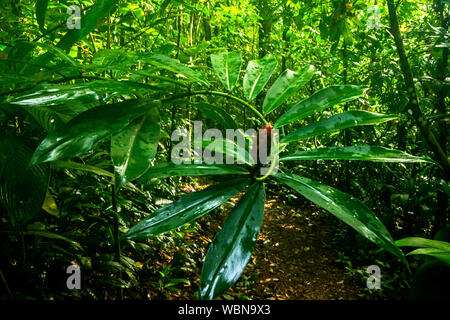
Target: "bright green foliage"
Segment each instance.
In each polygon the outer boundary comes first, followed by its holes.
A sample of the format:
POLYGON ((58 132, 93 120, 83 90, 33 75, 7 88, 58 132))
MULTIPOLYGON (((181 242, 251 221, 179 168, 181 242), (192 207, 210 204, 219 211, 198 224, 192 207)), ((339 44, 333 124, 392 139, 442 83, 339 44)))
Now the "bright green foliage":
POLYGON ((319 112, 327 108, 353 100, 357 98, 364 93, 365 89, 357 86, 347 85, 343 85, 339 86, 333 86, 319 90, 308 98, 293 106, 284 114, 279 118, 277 120, 275 124, 275 128, 278 128, 295 121, 301 120, 315 112, 319 112))
POLYGON ((270 79, 277 66, 277 62, 275 57, 268 55, 263 58, 259 60, 250 61, 247 67, 243 81, 243 86, 244 94, 247 100, 251 101, 255 99, 259 93, 263 90, 267 83, 270 79))
POLYGON ((403 162, 407 163, 420 162, 424 162, 435 163, 429 157, 417 157, 398 150, 393 150, 378 146, 353 146, 351 147, 330 147, 304 151, 284 156, 280 159, 281 161, 296 160, 357 160, 364 161, 387 162, 403 162))
POLYGON ((283 143, 297 141, 329 133, 333 133, 348 128, 358 126, 378 124, 398 118, 396 115, 391 115, 381 114, 365 111, 348 111, 343 113, 335 115, 325 120, 322 120, 307 126, 301 128, 289 134, 280 140, 283 143))
POLYGON ((224 52, 217 54, 211 54, 211 62, 214 69, 216 73, 223 85, 227 90, 231 92, 234 88, 239 77, 241 65, 241 54, 238 52, 224 52))
POLYGON ((263 103, 263 108, 264 114, 270 113, 276 109, 289 98, 293 95, 298 92, 301 87, 311 79, 315 72, 315 68, 312 66, 307 66, 301 70, 297 73, 288 69, 283 72, 271 87, 268 92, 263 103))

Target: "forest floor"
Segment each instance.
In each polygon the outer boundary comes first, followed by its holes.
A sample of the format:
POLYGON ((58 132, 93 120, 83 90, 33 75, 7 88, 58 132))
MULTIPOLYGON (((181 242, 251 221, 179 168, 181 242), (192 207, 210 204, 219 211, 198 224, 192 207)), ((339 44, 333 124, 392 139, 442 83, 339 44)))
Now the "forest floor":
MULTIPOLYGON (((256 300, 345 300, 370 299, 371 295, 365 287, 365 281, 360 277, 348 273, 343 263, 338 262, 338 249, 342 245, 337 238, 336 233, 338 226, 336 218, 325 211, 305 201, 299 199, 292 201, 283 200, 282 194, 271 190, 267 195, 263 225, 252 257, 239 281, 228 291, 225 297, 242 299, 247 297, 256 300)), ((211 240, 226 218, 226 214, 219 219, 214 219, 206 228, 202 228, 201 237, 211 240)), ((230 200, 236 204, 240 197, 235 197, 230 200)), ((183 296, 174 298, 195 298, 183 296)))

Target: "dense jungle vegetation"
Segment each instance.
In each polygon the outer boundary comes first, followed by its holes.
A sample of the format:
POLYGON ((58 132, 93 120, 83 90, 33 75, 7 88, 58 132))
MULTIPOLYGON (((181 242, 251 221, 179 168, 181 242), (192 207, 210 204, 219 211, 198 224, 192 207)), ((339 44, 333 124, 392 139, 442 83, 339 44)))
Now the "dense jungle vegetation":
POLYGON ((449 0, 199 0, 1 0, 0 5, 0 291, 1 299, 51 300, 202 299, 248 300, 323 299, 450 299, 450 243, 448 131, 449 77, 449 0))

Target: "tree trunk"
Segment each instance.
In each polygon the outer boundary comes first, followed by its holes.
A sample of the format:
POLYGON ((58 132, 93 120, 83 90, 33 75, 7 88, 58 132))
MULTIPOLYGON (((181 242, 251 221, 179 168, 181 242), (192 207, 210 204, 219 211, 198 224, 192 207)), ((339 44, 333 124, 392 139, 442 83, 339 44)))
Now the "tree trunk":
POLYGON ((442 148, 435 134, 428 125, 420 108, 416 91, 412 72, 406 53, 400 31, 398 21, 396 10, 396 7, 393 0, 387 0, 389 12, 390 25, 391 33, 393 34, 400 61, 400 65, 403 75, 409 99, 409 103, 406 109, 409 115, 412 116, 423 134, 430 148, 434 154, 436 159, 440 164, 443 167, 446 181, 448 181, 450 174, 450 163, 446 153, 442 148))

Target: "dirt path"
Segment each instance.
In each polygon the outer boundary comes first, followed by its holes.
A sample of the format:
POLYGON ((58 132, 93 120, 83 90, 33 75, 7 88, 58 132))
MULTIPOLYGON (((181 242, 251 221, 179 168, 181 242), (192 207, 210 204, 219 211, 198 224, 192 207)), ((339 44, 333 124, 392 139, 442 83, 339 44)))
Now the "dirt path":
MULTIPOLYGON (((239 283, 228 292, 234 296, 239 293, 253 299, 304 300, 350 300, 367 298, 362 283, 346 275, 344 266, 336 262, 337 254, 336 248, 340 244, 335 242, 333 231, 333 225, 337 220, 331 215, 305 202, 299 207, 289 205, 277 195, 270 195, 266 204, 263 226, 253 255, 239 283), (245 286, 245 279, 254 280, 245 286)), ((238 199, 232 199, 233 203, 238 199)))
MULTIPOLYGON (((353 278, 347 274, 343 264, 336 262, 338 251, 342 244, 336 237, 337 219, 328 213, 305 200, 288 201, 279 193, 270 192, 267 196, 263 225, 252 257, 239 281, 225 294, 231 298, 238 299, 247 297, 256 300, 344 300, 369 299, 368 295, 364 290, 364 283, 359 279, 353 278)), ((206 239, 210 241, 219 230, 233 205, 229 204, 220 218, 213 220, 194 237, 200 243, 206 239)), ((205 255, 209 244, 203 244, 200 249, 205 255)), ((230 200, 235 204, 239 201, 240 195, 230 200)), ((176 299, 183 298, 183 294, 171 296, 176 299)), ((192 291, 184 297, 190 299, 194 292, 192 291)), ((203 189, 209 184, 203 184, 199 189, 203 189)), ((198 274, 194 283, 198 286, 198 274)), ((195 189, 185 191, 192 193, 195 189)))
POLYGON ((245 273, 257 272, 259 278, 256 286, 250 290, 253 296, 264 299, 300 299, 304 300, 329 299, 360 299, 365 296, 361 285, 347 275, 343 266, 335 262, 337 255, 336 250, 332 248, 333 238, 331 223, 335 222, 334 217, 327 213, 328 221, 321 218, 318 214, 327 214, 313 206, 298 208, 286 205, 283 201, 279 201, 277 196, 273 196, 266 204, 265 221, 255 250, 253 262, 245 273))

